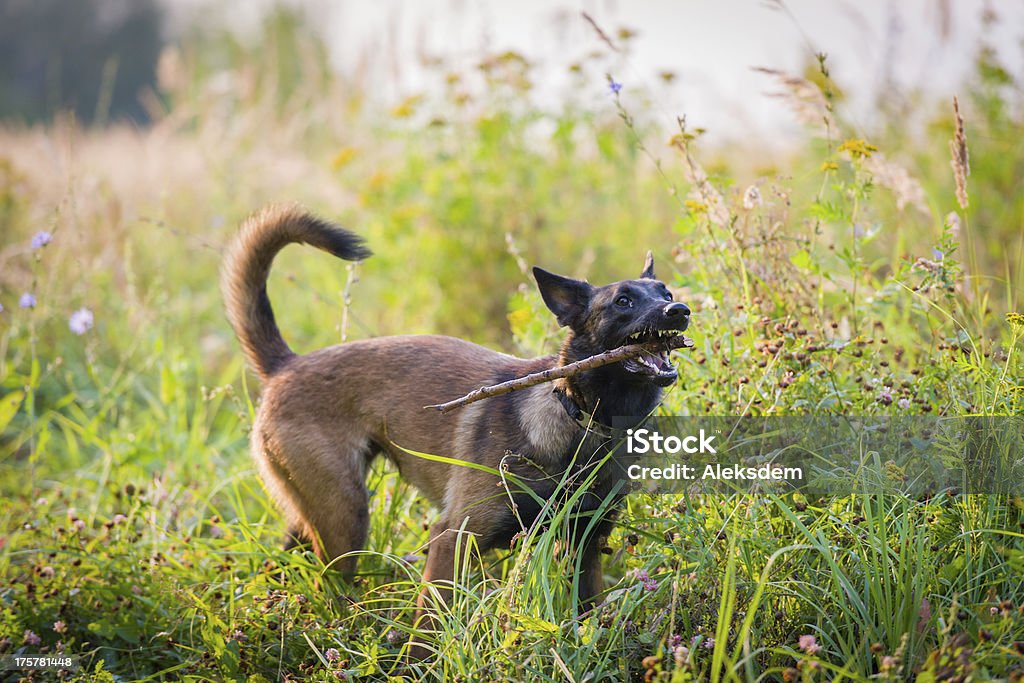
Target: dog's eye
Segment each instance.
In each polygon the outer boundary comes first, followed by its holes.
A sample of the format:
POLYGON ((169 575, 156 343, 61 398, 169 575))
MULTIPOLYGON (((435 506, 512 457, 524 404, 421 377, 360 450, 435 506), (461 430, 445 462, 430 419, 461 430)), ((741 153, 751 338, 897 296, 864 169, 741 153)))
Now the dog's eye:
POLYGON ((663 298, 667 301, 673 301, 673 297, 672 293, 666 290, 664 293, 663 298))
POLYGON ((624 307, 628 307, 632 305, 632 302, 630 298, 626 296, 619 296, 615 302, 617 306, 624 307))

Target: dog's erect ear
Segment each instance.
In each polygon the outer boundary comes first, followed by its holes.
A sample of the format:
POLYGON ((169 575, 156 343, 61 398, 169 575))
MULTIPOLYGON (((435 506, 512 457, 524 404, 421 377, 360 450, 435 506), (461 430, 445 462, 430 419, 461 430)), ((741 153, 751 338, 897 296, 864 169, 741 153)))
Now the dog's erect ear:
POLYGON ((538 267, 534 267, 533 272, 543 299, 548 308, 554 313, 558 321, 559 325, 573 327, 582 320, 583 315, 589 306, 593 286, 586 282, 553 274, 538 267))
POLYGON ((640 276, 641 279, 657 279, 654 272, 654 266, 653 253, 648 250, 646 257, 644 268, 640 276))

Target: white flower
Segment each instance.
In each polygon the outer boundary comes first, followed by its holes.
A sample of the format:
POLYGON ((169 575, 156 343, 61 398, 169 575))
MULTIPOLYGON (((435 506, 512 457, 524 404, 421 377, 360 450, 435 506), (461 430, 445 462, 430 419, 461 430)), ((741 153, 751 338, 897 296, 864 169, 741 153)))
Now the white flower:
POLYGON ((88 308, 81 308, 73 313, 69 319, 69 327, 72 332, 78 335, 82 335, 88 331, 93 327, 94 319, 93 313, 88 308))
POLYGON ((756 185, 751 185, 746 190, 743 197, 743 209, 750 210, 762 204, 762 198, 759 190, 756 185))

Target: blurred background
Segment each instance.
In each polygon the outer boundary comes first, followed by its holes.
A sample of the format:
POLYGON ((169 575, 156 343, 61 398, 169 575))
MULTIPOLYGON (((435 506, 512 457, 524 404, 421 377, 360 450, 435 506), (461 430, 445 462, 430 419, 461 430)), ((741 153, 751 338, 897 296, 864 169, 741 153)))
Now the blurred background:
POLYGON ((0 118, 35 122, 70 108, 80 120, 99 123, 126 118, 143 124, 152 118, 144 103, 148 92, 157 91, 157 63, 165 47, 202 40, 240 43, 258 50, 268 18, 283 13, 298 15, 323 44, 332 68, 374 84, 373 96, 391 102, 430 86, 432 67, 440 61, 455 69, 476 63, 485 51, 519 50, 547 71, 535 81, 534 99, 551 105, 569 96, 597 99, 605 95, 600 83, 581 93, 563 66, 584 62, 596 49, 594 30, 580 15, 585 11, 602 25, 626 32, 630 63, 617 76, 633 85, 654 88, 665 111, 685 112, 715 138, 758 137, 761 142, 778 141, 779 131, 790 123, 783 104, 764 97, 751 106, 747 96, 766 90, 764 79, 750 69, 753 65, 800 72, 815 52, 827 53, 832 70, 850 96, 849 114, 865 127, 884 124, 886 114, 919 110, 922 100, 947 98, 970 78, 980 42, 1011 68, 1022 65, 1019 27, 1024 19, 1024 3, 938 0, 836 2, 751 0, 622 2, 615 0, 575 2, 463 0, 352 2, 300 1, 122 0, 5 0, 0 7, 0 118))

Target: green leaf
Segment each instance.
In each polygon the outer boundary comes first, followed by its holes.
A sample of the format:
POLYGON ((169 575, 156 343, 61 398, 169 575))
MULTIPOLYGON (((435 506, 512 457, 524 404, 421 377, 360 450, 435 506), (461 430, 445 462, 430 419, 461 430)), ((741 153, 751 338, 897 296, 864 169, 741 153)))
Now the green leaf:
POLYGON ((800 250, 792 255, 790 258, 790 262, 796 267, 801 270, 813 272, 817 272, 817 267, 807 250, 800 250))
POLYGON ((0 433, 4 430, 17 413, 24 399, 24 392, 20 391, 13 391, 0 401, 0 433))
POLYGON ((560 630, 558 626, 553 623, 540 618, 526 615, 517 615, 516 620, 525 629, 537 632, 554 635, 558 634, 560 630))

